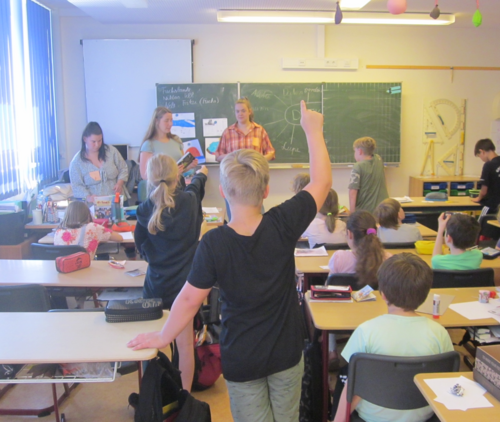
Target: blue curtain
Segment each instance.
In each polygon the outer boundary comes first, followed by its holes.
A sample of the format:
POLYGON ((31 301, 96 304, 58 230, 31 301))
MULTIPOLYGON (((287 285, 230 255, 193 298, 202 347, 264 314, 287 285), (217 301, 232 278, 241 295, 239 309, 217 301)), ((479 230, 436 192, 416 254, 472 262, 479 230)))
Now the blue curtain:
POLYGON ((59 168, 59 159, 56 129, 52 50, 51 11, 31 0, 0 0, 0 199, 21 193, 55 179, 59 168))

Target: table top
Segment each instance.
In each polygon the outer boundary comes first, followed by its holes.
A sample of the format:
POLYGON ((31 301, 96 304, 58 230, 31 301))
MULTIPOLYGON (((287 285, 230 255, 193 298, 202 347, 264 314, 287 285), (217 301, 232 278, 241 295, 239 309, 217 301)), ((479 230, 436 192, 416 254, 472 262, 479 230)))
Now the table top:
MULTIPOLYGON (((126 237, 128 238, 123 238, 120 242, 114 241, 102 242, 105 243, 112 243, 116 244, 118 243, 126 245, 126 244, 130 244, 134 245, 135 244, 133 232, 121 232, 122 237, 126 237), (129 236, 133 237, 130 240, 129 236)), ((38 243, 43 244, 53 245, 54 243, 54 232, 50 232, 38 240, 38 243)), ((96 252, 99 253, 99 251, 96 252)))
POLYGON ((63 287, 93 287, 97 288, 124 287, 143 287, 145 276, 141 276, 133 277, 126 274, 127 271, 139 269, 146 271, 148 264, 144 261, 127 261, 125 265, 125 269, 116 269, 111 267, 107 261, 91 261, 91 266, 87 268, 70 273, 64 274, 57 272, 54 261, 34 260, 0 260, 0 272, 2 276, 0 279, 0 285, 35 284, 40 284, 44 286, 63 287))
MULTIPOLYGON (((366 321, 387 313, 387 305, 382 299, 379 292, 375 291, 376 300, 367 302, 337 303, 310 302, 310 290, 305 295, 307 306, 310 311, 312 318, 315 327, 322 330, 354 330, 361 324, 366 321)), ((435 320, 445 327, 457 327, 472 326, 497 325, 500 323, 493 318, 473 320, 468 319, 448 308, 445 313, 435 320)), ((469 302, 478 300, 478 296, 479 288, 453 288, 449 289, 431 289, 431 294, 443 294, 454 295, 453 303, 469 302)), ((422 313, 421 315, 432 319, 432 315, 422 313)), ((494 288, 481 288, 481 290, 489 290, 494 291, 494 288)))
POLYGON ((481 204, 473 202, 469 196, 449 196, 447 201, 426 201, 424 197, 410 197, 414 202, 401 203, 402 209, 421 208, 423 207, 428 208, 447 208, 459 210, 466 207, 469 208, 474 208, 479 210, 483 207, 481 204))
POLYGON ((158 320, 122 323, 106 323, 104 312, 46 312, 28 313, 20 312, 0 313, 0 336, 3 340, 0 350, 0 363, 58 363, 91 362, 138 361, 149 360, 156 356, 158 349, 145 349, 138 351, 133 351, 126 346, 127 342, 140 333, 160 330, 167 319, 168 311, 164 311, 163 318, 158 320))
POLYGON ((497 220, 488 220, 487 223, 493 226, 498 227, 500 228, 500 222, 497 220))
MULTIPOLYGON (((316 257, 295 257, 296 271, 306 274, 320 274, 329 273, 329 270, 321 268, 321 266, 327 266, 331 257, 335 251, 333 250, 328 250, 328 256, 316 257)), ((432 255, 425 255, 417 254, 416 249, 386 249, 386 251, 394 255, 395 254, 406 252, 416 254, 430 266, 431 264, 432 255)), ((489 260, 483 259, 480 268, 487 268, 500 269, 500 258, 495 258, 497 259, 489 260)))
POLYGON ((445 405, 434 400, 437 397, 430 387, 423 381, 427 379, 444 378, 453 378, 463 376, 473 381, 473 372, 456 372, 454 373, 425 373, 416 375, 414 381, 424 397, 438 417, 441 422, 468 422, 472 421, 491 422, 498 422, 500 419, 500 402, 488 392, 485 395, 489 402, 493 404, 493 407, 487 408, 468 409, 467 411, 455 410, 448 410, 445 405))

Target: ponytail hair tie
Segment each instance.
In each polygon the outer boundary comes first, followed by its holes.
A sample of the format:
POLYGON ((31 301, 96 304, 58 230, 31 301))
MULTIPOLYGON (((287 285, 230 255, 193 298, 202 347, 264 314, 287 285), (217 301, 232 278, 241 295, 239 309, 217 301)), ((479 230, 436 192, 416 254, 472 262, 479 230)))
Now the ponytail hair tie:
POLYGON ((331 216, 333 214, 330 212, 326 214, 328 215, 326 216, 331 216))
POLYGON ((162 179, 162 181, 161 179, 159 183, 166 183, 164 184, 168 185, 167 181, 162 179))
POLYGON ((376 229, 372 228, 368 228, 370 229, 366 229, 368 230, 366 231, 367 235, 374 234, 376 235, 377 232, 376 229))

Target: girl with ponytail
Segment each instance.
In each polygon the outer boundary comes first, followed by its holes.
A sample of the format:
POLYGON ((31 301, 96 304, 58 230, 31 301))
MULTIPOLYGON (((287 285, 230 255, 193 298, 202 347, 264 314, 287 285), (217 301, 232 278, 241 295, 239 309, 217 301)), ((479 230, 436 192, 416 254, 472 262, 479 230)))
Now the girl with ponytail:
MULTIPOLYGON (((147 167, 148 199, 139 205, 137 212, 137 224, 134 235, 137 248, 149 265, 145 279, 143 294, 143 298, 162 298, 165 309, 170 309, 174 300, 184 285, 191 267, 200 234, 201 225, 203 218, 201 203, 203 198, 208 171, 205 166, 198 170, 191 183, 183 190, 178 188, 178 167, 173 158, 164 154, 156 154, 149 159, 147 167)), ((191 322, 177 338, 180 358, 179 364, 183 388, 190 391, 194 372, 193 335, 193 327, 191 322)))
POLYGON ((339 212, 338 199, 337 193, 331 188, 322 207, 317 214, 315 218, 307 229, 303 234, 302 237, 307 237, 311 248, 318 244, 330 243, 334 244, 342 243, 346 243, 346 224, 341 220, 337 218, 339 212))
POLYGON ((383 261, 393 255, 383 249, 382 244, 377 236, 377 228, 374 216, 366 211, 360 210, 351 214, 347 222, 347 242, 352 250, 338 250, 332 256, 329 263, 330 274, 341 273, 355 273, 358 278, 358 287, 362 287, 368 284, 375 289, 379 288, 376 274, 383 261))

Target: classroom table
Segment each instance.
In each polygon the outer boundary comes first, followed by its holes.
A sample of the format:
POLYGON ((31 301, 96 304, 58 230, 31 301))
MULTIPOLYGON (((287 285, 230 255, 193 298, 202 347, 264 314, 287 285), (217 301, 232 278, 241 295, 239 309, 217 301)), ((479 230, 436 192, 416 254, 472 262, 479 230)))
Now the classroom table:
POLYGON ((493 406, 488 408, 481 408, 469 409, 465 411, 457 410, 448 410, 445 405, 434 400, 437 397, 430 387, 423 381, 427 379, 446 378, 454 378, 462 376, 467 378, 473 380, 473 372, 456 372, 454 373, 423 373, 415 376, 414 381, 418 388, 433 410, 441 422, 468 422, 472 421, 489 422, 498 422, 500 419, 500 402, 488 392, 484 395, 493 406))
POLYGON ((456 211, 479 211, 484 207, 481 204, 473 202, 469 196, 449 196, 447 201, 426 201, 424 197, 411 197, 412 202, 408 202, 400 203, 405 212, 433 212, 456 211))
MULTIPOLYGON (((379 292, 375 291, 376 300, 368 302, 336 303, 310 302, 310 291, 305 294, 306 309, 311 318, 314 327, 322 331, 323 398, 323 421, 327 421, 328 405, 328 332, 333 331, 353 331, 364 322, 387 313, 387 307, 379 292)), ((440 318, 435 320, 446 328, 472 326, 499 325, 498 321, 492 318, 473 320, 468 319, 448 308, 440 318)), ((477 301, 479 288, 452 288, 448 289, 431 289, 431 294, 445 294, 454 295, 453 303, 477 301)), ((433 319, 432 315, 427 314, 420 315, 433 319)), ((492 288, 481 288, 487 290, 495 290, 492 288)))
POLYGON ((497 220, 488 220, 487 223, 493 226, 500 228, 500 222, 497 220))
MULTIPOLYGON (((133 351, 126 346, 127 342, 140 333, 161 330, 168 316, 168 311, 164 311, 163 317, 159 320, 111 324, 106 322, 104 312, 77 312, 65 313, 61 312, 35 313, 22 312, 6 313, 0 313, 0 338, 9 340, 3 341, 0 350, 0 364, 18 364, 93 362, 105 362, 144 361, 154 358, 157 354, 157 349, 145 349, 138 351, 133 351)), ((69 382, 65 380, 41 380, 52 385, 56 418, 59 422, 59 413, 55 382, 69 382)), ((40 382, 40 380, 17 380, 2 380, 2 384, 40 382)), ((12 413, 12 409, 0 409, 0 415, 17 414, 12 413)))
POLYGON ((0 273, 2 276, 0 279, 0 285, 37 284, 49 287, 71 287, 94 288, 119 288, 142 287, 144 283, 144 276, 133 277, 126 274, 127 271, 139 269, 145 272, 148 265, 146 261, 127 261, 125 265, 125 269, 116 269, 111 267, 107 261, 91 261, 90 267, 70 273, 65 274, 57 272, 54 261, 44 260, 0 260, 0 273))

